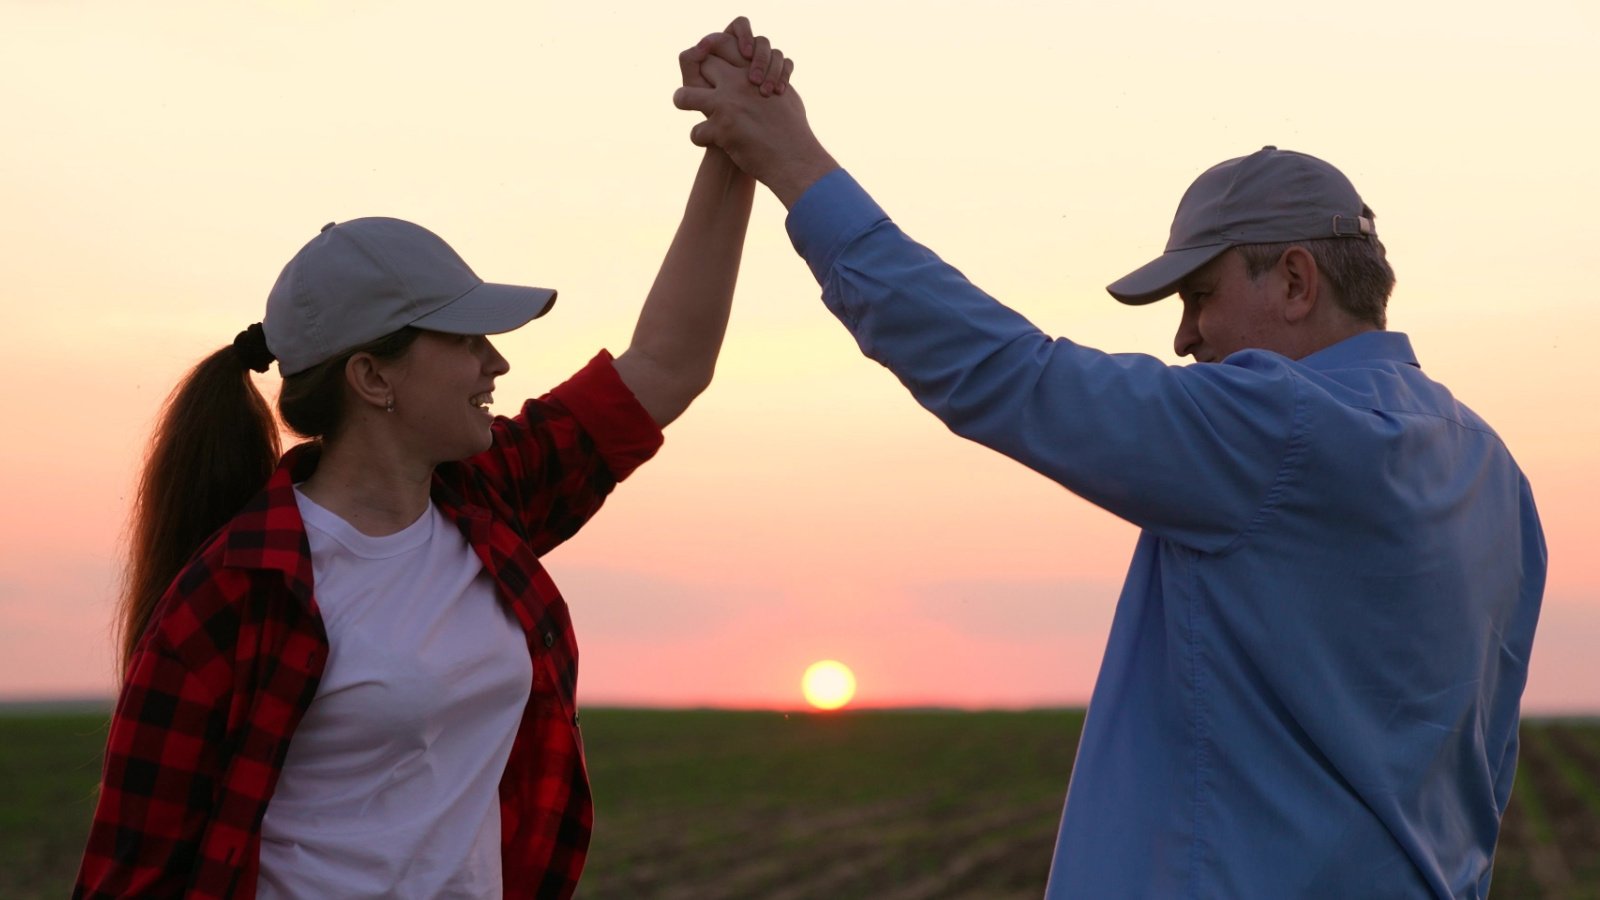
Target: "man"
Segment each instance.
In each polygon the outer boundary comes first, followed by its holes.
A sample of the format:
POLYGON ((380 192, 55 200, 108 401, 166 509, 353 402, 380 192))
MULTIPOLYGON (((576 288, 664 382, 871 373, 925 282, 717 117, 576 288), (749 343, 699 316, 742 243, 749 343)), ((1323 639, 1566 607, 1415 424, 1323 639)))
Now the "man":
POLYGON ((1200 364, 1170 367, 1147 355, 1111 355, 1045 335, 902 233, 815 139, 794 90, 768 96, 701 44, 681 58, 707 82, 678 90, 676 105, 707 115, 691 132, 696 144, 720 146, 789 207, 788 233, 823 288, 823 298, 868 355, 893 371, 920 402, 957 433, 1009 455, 1141 528, 1073 769, 1047 893, 1052 897, 1484 897, 1490 882, 1493 850, 1515 771, 1519 706, 1544 580, 1546 552, 1529 485, 1494 431, 1420 370, 1406 336, 1384 330, 1384 308, 1394 280, 1368 209, 1346 177, 1321 159, 1269 147, 1204 171, 1180 201, 1165 253, 1108 288, 1123 303, 1149 303, 1177 292, 1183 305, 1174 347, 1200 364))

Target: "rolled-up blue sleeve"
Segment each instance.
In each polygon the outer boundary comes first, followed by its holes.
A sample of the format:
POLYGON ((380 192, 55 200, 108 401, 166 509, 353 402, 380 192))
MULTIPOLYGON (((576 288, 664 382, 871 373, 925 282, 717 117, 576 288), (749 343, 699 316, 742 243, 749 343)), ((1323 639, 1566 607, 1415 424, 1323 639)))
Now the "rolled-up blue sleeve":
POLYGON ((1271 500, 1273 485, 1297 462, 1296 437, 1305 433, 1296 375, 1285 359, 1269 353, 1247 350, 1218 365, 1171 366, 1142 354, 1109 354, 1044 334, 1026 318, 987 295, 934 253, 906 236, 846 171, 836 170, 815 183, 792 208, 786 225, 793 243, 821 286, 824 303, 851 331, 864 354, 890 369, 922 404, 956 433, 1014 458, 1098 505, 1162 537, 1207 552, 1221 551, 1259 520, 1271 500))

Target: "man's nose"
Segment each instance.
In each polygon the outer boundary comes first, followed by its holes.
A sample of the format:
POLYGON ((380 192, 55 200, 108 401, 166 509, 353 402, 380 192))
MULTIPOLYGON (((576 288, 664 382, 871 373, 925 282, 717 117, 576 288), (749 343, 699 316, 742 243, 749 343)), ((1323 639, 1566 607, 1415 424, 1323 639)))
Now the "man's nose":
POLYGON ((1195 322, 1195 318, 1186 303, 1174 339, 1174 351, 1177 356, 1181 357, 1193 355, 1195 349, 1199 342, 1200 338, 1195 322))

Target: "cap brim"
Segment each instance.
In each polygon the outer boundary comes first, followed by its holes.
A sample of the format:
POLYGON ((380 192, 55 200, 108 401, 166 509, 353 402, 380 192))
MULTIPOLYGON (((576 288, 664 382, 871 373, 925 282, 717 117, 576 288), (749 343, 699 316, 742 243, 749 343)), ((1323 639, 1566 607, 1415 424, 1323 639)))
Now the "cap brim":
POLYGON ((1169 251, 1149 263, 1107 286, 1108 292, 1123 304, 1142 305, 1154 302, 1175 293, 1181 281, 1229 249, 1228 243, 1169 251))
POLYGON ((482 283, 458 297, 445 306, 410 323, 413 327, 455 334, 498 334, 514 330, 548 312, 555 302, 557 291, 548 289, 489 283, 482 283))

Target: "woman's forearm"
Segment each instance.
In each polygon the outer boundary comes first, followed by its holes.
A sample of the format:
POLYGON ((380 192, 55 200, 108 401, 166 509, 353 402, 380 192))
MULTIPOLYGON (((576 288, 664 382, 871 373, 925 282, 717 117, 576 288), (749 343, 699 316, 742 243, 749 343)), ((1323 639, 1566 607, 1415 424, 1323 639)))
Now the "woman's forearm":
POLYGON ((658 424, 664 425, 677 418, 710 382, 725 334, 755 188, 754 180, 739 170, 721 149, 707 149, 692 186, 683 218, 642 309, 629 348, 616 359, 616 370, 658 424))

